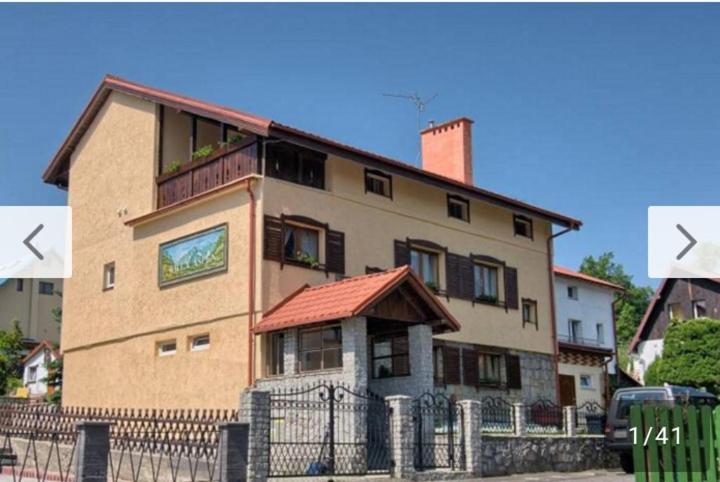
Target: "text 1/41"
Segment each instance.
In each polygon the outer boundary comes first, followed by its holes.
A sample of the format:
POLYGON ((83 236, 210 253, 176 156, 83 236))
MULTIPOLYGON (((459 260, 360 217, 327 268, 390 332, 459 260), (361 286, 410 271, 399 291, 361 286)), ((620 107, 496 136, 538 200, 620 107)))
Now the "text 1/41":
POLYGON ((645 435, 644 440, 640 441, 638 439, 638 432, 636 426, 629 429, 632 436, 634 446, 641 442, 643 446, 648 446, 649 442, 654 439, 655 442, 661 445, 672 443, 676 445, 680 445, 680 430, 678 426, 669 430, 665 427, 662 427, 656 430, 654 427, 650 427, 645 435))

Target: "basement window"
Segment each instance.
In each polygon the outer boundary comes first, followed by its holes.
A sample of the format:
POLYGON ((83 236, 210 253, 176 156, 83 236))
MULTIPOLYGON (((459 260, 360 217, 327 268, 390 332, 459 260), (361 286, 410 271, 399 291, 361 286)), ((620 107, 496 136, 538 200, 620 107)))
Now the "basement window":
POLYGON ((166 341, 158 343, 157 352, 159 356, 170 356, 176 354, 177 349, 176 340, 169 340, 171 341, 166 341))
POLYGON ((208 350, 210 346, 210 336, 206 334, 207 335, 201 335, 193 337, 190 344, 190 350, 194 352, 208 350))
POLYGON ((469 204, 468 200, 459 196, 453 195, 447 195, 447 209, 449 217, 458 219, 466 222, 470 222, 469 204))
POLYGON ((365 193, 369 192, 392 199, 393 196, 392 191, 392 177, 380 171, 367 169, 365 171, 365 193))

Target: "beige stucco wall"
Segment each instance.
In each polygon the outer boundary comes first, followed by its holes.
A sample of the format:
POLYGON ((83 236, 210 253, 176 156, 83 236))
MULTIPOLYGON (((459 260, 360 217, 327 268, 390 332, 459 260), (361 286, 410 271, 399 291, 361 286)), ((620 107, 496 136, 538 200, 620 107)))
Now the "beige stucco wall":
POLYGON ((47 295, 38 293, 39 282, 48 282, 53 283, 54 291, 63 292, 63 279, 23 279, 23 291, 16 291, 16 279, 10 279, 0 287, 0 330, 8 330, 12 328, 13 322, 17 320, 24 336, 39 341, 48 340, 54 343, 60 343, 60 325, 56 322, 52 313, 54 308, 60 308, 63 299, 57 294, 47 295))
POLYGON ((604 406, 605 380, 604 372, 602 367, 594 367, 582 365, 559 363, 558 368, 559 374, 564 375, 572 375, 575 379, 575 384, 576 402, 578 407, 587 402, 595 402, 604 406), (592 388, 584 388, 580 387, 580 375, 590 375, 592 378, 592 388))
MULTIPOLYGON (((518 268, 519 296, 538 300, 539 331, 529 324, 523 329, 521 310, 511 310, 454 299, 439 298, 464 326, 460 332, 441 337, 446 339, 547 353, 552 353, 550 293, 546 244, 551 228, 548 222, 534 218, 534 240, 514 236, 511 210, 471 200, 471 223, 447 217, 446 191, 393 175, 393 199, 364 193, 364 167, 350 161, 331 157, 327 163, 326 175, 328 190, 318 190, 270 178, 265 179, 264 213, 277 216, 282 213, 308 216, 329 224, 330 228, 345 232, 346 274, 350 276, 364 274, 366 266, 389 268, 394 266, 393 240, 411 238, 426 239, 447 247, 452 252, 467 255, 471 253, 489 255, 506 261, 508 265, 518 268)), ((327 279, 324 273, 286 265, 281 272, 279 262, 263 261, 263 305, 267 310, 304 283, 316 284, 332 281, 334 277, 327 279)), ((445 288, 445 266, 442 258, 440 264, 441 288, 445 288)))
POLYGON ((124 221, 152 212, 155 199, 154 175, 156 171, 156 111, 152 103, 114 92, 72 158, 69 203, 74 212, 73 276, 65 285, 63 336, 63 349, 65 354, 64 403, 70 405, 156 407, 235 407, 240 389, 246 385, 247 350, 248 236, 249 208, 248 195, 241 188, 135 227, 126 226, 124 221), (224 223, 228 225, 228 268, 226 273, 219 273, 163 288, 158 287, 158 252, 159 244, 224 223), (212 344, 207 352, 186 353, 186 337, 210 332, 212 344), (175 356, 158 358, 155 344, 166 339, 178 339, 178 352, 175 356), (116 279, 114 290, 103 291, 102 280, 103 265, 115 261, 116 279), (128 213, 118 216, 117 210, 126 208, 128 213))

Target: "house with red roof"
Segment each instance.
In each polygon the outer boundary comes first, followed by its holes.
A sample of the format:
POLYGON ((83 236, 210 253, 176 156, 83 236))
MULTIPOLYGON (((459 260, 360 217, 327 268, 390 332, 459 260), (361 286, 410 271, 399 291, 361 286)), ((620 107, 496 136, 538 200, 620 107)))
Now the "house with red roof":
POLYGON ((483 176, 472 153, 472 120, 463 117, 428 127, 419 133, 422 149, 421 165, 406 163, 262 117, 112 76, 105 77, 45 170, 44 181, 69 192, 68 203, 73 209, 73 277, 65 282, 63 301, 63 403, 75 406, 173 408, 236 407, 239 392, 251 386, 284 386, 336 379, 385 394, 439 391, 464 399, 493 395, 514 401, 557 400, 557 357, 553 296, 553 240, 582 226, 579 220, 474 185, 483 176))
POLYGON ((623 287, 583 273, 559 266, 554 266, 557 334, 559 353, 558 373, 559 377, 560 399, 563 406, 575 405, 580 406, 605 406, 609 401, 609 376, 616 374, 616 352, 614 303, 618 296, 624 291, 623 287))

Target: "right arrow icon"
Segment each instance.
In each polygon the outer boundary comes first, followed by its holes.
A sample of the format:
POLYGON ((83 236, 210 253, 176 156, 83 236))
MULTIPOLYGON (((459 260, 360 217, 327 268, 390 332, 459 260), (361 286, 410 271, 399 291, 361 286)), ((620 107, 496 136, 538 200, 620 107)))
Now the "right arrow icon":
POLYGON ((680 224, 676 224, 676 227, 689 241, 688 245, 676 256, 676 260, 680 260, 697 244, 697 240, 680 224))

